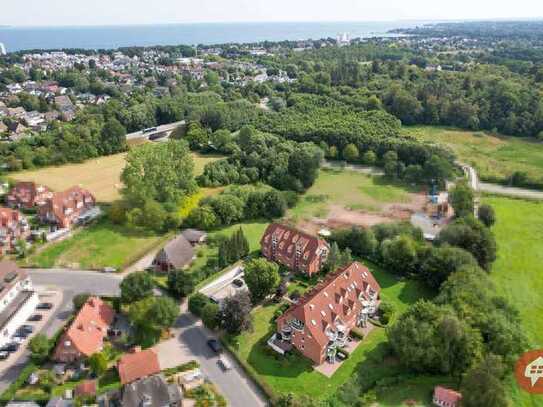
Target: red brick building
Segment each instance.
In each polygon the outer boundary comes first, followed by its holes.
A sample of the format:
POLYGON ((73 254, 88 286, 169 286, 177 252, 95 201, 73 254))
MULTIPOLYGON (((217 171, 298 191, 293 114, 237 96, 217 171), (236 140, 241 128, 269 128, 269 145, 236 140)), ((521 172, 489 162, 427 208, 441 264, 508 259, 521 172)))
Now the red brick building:
POLYGON ((336 350, 344 345, 352 328, 364 323, 368 316, 376 313, 379 297, 380 287, 372 274, 365 266, 358 262, 354 262, 349 265, 327 275, 325 279, 303 296, 281 316, 276 321, 279 340, 290 344, 319 366, 328 358, 335 357, 336 350))
POLYGON ((51 197, 46 200, 39 208, 39 216, 42 222, 56 225, 60 228, 68 228, 77 222, 78 218, 86 212, 93 208, 96 204, 95 198, 89 191, 74 185, 74 187, 62 192, 54 192, 51 197))
POLYGON ((14 250, 16 241, 20 239, 26 239, 30 233, 30 227, 26 219, 19 211, 9 208, 0 207, 0 255, 3 255, 14 250))
POLYGON ((93 354, 102 350, 103 346, 103 340, 107 336, 107 332, 114 320, 115 313, 113 309, 107 304, 97 297, 90 297, 80 310, 71 325, 61 336, 58 342, 53 355, 53 360, 65 363, 69 363, 90 357, 93 354))
POLYGON ((330 249, 326 241, 289 226, 277 223, 272 223, 267 228, 261 240, 261 249, 263 256, 272 261, 278 262, 292 270, 301 272, 310 276, 320 271, 326 259, 330 249))
POLYGON ((17 182, 11 189, 7 197, 7 205, 12 208, 26 208, 28 209, 43 204, 46 200, 52 196, 52 192, 45 186, 37 184, 33 182, 17 182))

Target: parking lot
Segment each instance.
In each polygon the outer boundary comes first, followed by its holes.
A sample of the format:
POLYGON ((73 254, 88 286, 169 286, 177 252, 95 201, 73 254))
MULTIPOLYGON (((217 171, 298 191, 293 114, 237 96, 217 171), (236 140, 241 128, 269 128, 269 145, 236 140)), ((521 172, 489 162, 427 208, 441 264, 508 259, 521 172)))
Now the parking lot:
POLYGON ((52 308, 45 310, 36 310, 32 315, 41 315, 41 320, 32 321, 28 321, 23 324, 32 327, 32 332, 25 338, 18 339, 19 345, 18 349, 12 352, 8 352, 4 350, 0 350, 0 357, 5 358, 5 359, 0 360, 0 372, 7 372, 11 367, 17 363, 21 363, 19 359, 25 354, 30 339, 38 333, 42 332, 51 320, 53 316, 57 313, 63 299, 63 294, 59 291, 46 291, 39 293, 39 303, 50 303, 52 308))

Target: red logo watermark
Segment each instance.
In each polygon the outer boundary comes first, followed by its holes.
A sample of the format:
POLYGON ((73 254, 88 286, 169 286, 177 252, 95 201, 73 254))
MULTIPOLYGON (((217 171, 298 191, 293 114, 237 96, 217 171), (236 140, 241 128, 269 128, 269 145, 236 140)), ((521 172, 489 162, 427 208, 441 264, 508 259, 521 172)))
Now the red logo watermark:
POLYGON ((543 349, 535 350, 524 353, 521 358, 517 362, 515 368, 515 374, 517 382, 522 389, 530 393, 539 394, 543 394, 543 349))

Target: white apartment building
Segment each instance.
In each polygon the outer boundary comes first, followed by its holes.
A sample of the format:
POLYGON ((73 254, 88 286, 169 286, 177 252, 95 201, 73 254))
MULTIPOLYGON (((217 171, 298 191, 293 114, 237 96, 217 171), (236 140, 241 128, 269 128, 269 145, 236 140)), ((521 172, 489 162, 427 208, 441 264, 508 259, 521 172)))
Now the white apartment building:
POLYGON ((5 345, 11 342, 11 338, 20 326, 23 325, 35 310, 39 302, 38 295, 33 289, 31 280, 27 273, 19 268, 14 262, 3 260, 0 263, 0 347, 5 345))

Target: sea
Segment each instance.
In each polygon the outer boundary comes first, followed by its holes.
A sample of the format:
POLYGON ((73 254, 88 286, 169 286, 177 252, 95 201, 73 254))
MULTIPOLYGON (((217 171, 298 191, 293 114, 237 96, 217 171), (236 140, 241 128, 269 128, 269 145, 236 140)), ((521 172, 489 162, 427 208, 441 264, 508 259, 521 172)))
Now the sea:
POLYGON ((4 44, 8 52, 24 50, 73 48, 90 49, 111 49, 130 46, 177 45, 196 45, 201 44, 208 45, 230 43, 246 43, 264 41, 299 40, 329 38, 335 38, 339 34, 347 33, 350 38, 363 38, 394 35, 388 32, 393 29, 414 27, 427 22, 421 21, 392 21, 390 22, 277 22, 255 23, 197 23, 149 25, 93 26, 35 27, 20 27, 0 26, 0 43, 4 44))

